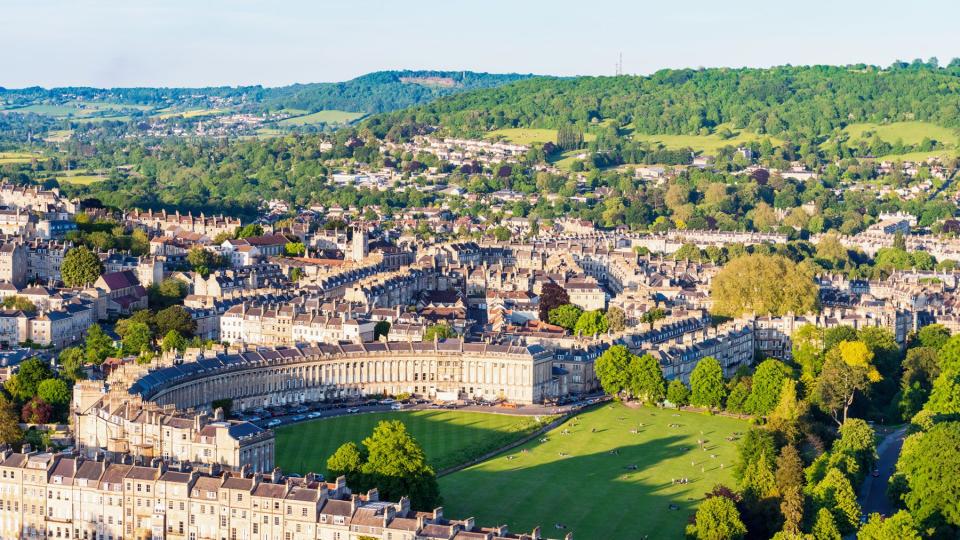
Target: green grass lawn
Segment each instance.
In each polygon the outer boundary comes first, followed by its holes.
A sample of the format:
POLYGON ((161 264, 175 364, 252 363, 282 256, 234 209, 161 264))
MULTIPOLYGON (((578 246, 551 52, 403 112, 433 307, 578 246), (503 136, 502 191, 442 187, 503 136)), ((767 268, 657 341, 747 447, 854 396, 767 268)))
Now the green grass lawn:
POLYGON ((650 408, 633 409, 618 404, 603 406, 580 415, 580 421, 571 420, 547 434, 548 442, 533 442, 477 465, 441 478, 440 485, 446 513, 452 516, 473 516, 482 524, 508 524, 512 531, 524 532, 540 524, 548 537, 561 537, 570 530, 578 540, 600 540, 638 538, 682 538, 687 519, 706 492, 719 482, 733 487, 731 467, 735 459, 737 443, 725 440, 735 432, 745 432, 749 427, 745 421, 725 417, 650 408), (670 480, 685 477, 691 482, 686 485, 673 485, 670 480), (554 528, 554 523, 563 523, 569 528, 560 532, 554 528), (707 440, 704 451, 697 447, 699 438, 707 440), (679 506, 679 510, 669 510, 670 503, 679 506), (637 470, 627 470, 629 465, 637 465, 637 470), (571 431, 567 436, 560 433, 565 429, 571 431))
POLYGON ((371 434, 376 424, 383 420, 401 420, 415 439, 422 445, 429 462, 437 471, 465 462, 502 447, 536 429, 537 425, 533 417, 443 410, 356 414, 317 420, 281 427, 276 430, 276 464, 286 471, 306 472, 310 471, 325 472, 327 459, 342 444, 349 441, 358 443, 371 434))
MULTIPOLYGON (((514 144, 527 145, 537 143, 556 142, 557 134, 557 129, 524 128, 508 128, 491 131, 485 137, 491 139, 498 137, 503 137, 506 141, 514 144)), ((595 139, 595 135, 590 133, 584 133, 584 140, 588 142, 595 139)))
POLYGON ((323 123, 332 124, 345 124, 364 117, 364 113, 353 112, 337 110, 324 110, 313 113, 289 118, 279 121, 278 125, 289 127, 323 123))

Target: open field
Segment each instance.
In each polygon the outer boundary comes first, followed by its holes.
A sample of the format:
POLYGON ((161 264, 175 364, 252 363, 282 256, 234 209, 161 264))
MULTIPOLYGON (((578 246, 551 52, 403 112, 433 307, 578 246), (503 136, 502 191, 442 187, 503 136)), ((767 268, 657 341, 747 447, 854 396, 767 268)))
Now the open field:
MULTIPOLYGON (((491 131, 487 134, 486 138, 491 139, 501 136, 508 142, 515 144, 528 145, 536 143, 556 142, 557 134, 557 130, 553 129, 527 128, 508 128, 491 131)), ((595 139, 595 135, 588 133, 584 133, 584 140, 588 142, 595 139)))
POLYGON ((88 185, 106 180, 106 176, 96 175, 73 175, 69 176, 59 176, 55 179, 61 184, 88 185))
POLYGON ((151 106, 102 102, 67 102, 62 104, 38 104, 22 107, 4 109, 9 112, 33 113, 61 118, 87 118, 104 113, 134 110, 149 110, 151 106))
MULTIPOLYGON (((660 134, 653 135, 641 133, 634 131, 631 137, 636 141, 644 141, 654 144, 661 144, 669 149, 690 148, 697 153, 715 154, 721 147, 730 146, 737 147, 749 142, 761 140, 764 136, 743 130, 731 129, 735 136, 725 139, 715 133, 708 135, 682 135, 660 134)), ((770 136, 771 143, 777 146, 781 141, 770 136)))
POLYGON ((365 116, 363 113, 335 110, 324 110, 313 113, 289 118, 280 121, 277 125, 289 127, 323 123, 330 124, 343 124, 351 122, 365 116))
POLYGON ((512 531, 525 531, 541 524, 546 536, 559 537, 572 530, 577 540, 604 540, 618 538, 682 538, 686 521, 706 492, 719 483, 733 486, 731 467, 735 460, 737 443, 725 440, 735 432, 746 432, 747 422, 732 418, 644 407, 635 409, 616 404, 603 406, 585 413, 548 433, 546 443, 534 441, 477 465, 441 478, 440 485, 446 512, 454 516, 475 516, 478 523, 507 523, 512 531), (672 484, 671 479, 689 478, 687 485, 672 484), (554 523, 566 524, 566 530, 555 530, 554 523), (707 441, 702 451, 696 441, 701 438, 707 441), (680 509, 670 510, 671 503, 680 509))
POLYGON ((157 118, 164 119, 176 117, 190 118, 215 115, 227 112, 222 109, 191 109, 189 110, 166 110, 156 115, 157 118))
POLYGON ((14 164, 29 163, 34 159, 43 159, 42 155, 25 152, 0 152, 0 165, 5 164, 14 164))
POLYGON ((904 144, 915 145, 919 144, 926 138, 938 141, 945 145, 955 147, 958 141, 958 135, 954 130, 927 122, 917 121, 897 122, 889 124, 860 123, 848 125, 843 131, 849 135, 851 141, 862 139, 871 139, 874 135, 887 142, 893 143, 901 139, 904 144))
POLYGON ((286 471, 326 471, 326 459, 343 443, 353 441, 358 444, 372 432, 377 423, 383 420, 401 420, 413 436, 423 447, 429 463, 438 471, 470 460, 517 440, 536 427, 535 418, 523 416, 443 410, 426 410, 422 411, 356 414, 315 420, 282 427, 276 429, 276 464, 286 471))

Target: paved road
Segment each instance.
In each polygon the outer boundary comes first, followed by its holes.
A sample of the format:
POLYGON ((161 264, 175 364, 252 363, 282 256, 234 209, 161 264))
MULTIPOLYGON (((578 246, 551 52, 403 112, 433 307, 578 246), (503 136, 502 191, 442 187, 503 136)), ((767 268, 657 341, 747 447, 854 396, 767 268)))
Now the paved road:
POLYGON ((886 494, 888 483, 900 453, 907 428, 903 427, 886 436, 877 446, 878 458, 877 466, 880 476, 874 477, 869 473, 861 487, 858 499, 864 516, 874 513, 880 513, 886 516, 891 515, 895 510, 889 501, 886 494))

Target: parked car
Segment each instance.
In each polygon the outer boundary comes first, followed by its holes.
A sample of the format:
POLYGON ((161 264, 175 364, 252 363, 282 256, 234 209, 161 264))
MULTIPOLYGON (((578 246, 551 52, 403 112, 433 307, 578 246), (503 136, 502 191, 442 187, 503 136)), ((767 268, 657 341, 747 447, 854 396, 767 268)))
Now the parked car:
POLYGON ((399 411, 403 409, 403 405, 400 403, 393 403, 390 408, 395 411, 399 411))
POLYGON ((266 425, 268 427, 275 427, 280 425, 281 421, 277 419, 274 419, 269 421, 266 425))
POLYGON ((360 411, 360 409, 355 407, 350 408, 346 409, 346 412, 352 414, 361 412, 360 411))
POLYGON ((294 421, 301 421, 306 419, 306 416, 302 414, 297 414, 299 415, 295 415, 292 419, 294 421))
POLYGON ((315 412, 317 411, 307 414, 307 415, 308 418, 313 419, 318 418, 323 415, 319 412, 315 412))

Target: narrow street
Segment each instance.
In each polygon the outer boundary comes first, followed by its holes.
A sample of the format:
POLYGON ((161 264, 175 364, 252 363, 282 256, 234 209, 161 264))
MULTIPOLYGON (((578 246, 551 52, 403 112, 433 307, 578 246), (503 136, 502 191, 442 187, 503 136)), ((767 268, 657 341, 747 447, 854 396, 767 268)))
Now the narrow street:
POLYGON ((891 515, 895 509, 888 499, 886 493, 890 477, 899 457, 907 427, 902 427, 887 435, 877 446, 878 459, 876 467, 879 471, 879 476, 875 477, 869 471, 861 487, 858 498, 864 517, 874 512, 887 516, 891 515))

